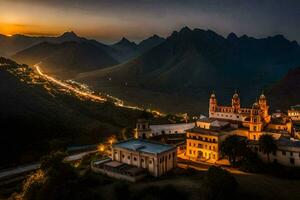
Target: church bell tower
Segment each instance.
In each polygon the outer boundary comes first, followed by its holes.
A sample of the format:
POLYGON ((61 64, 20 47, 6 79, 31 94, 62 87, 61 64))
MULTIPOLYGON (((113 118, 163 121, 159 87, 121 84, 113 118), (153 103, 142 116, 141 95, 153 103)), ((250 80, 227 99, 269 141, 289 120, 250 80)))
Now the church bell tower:
POLYGON ((261 134, 261 132, 263 128, 263 124, 261 116, 261 112, 259 104, 256 102, 255 102, 252 107, 250 115, 249 132, 250 139, 254 140, 258 140, 261 134))
POLYGON ((209 116, 210 118, 212 114, 217 111, 217 101, 215 93, 213 92, 210 97, 209 104, 209 116))
POLYGON ((235 114, 236 112, 237 114, 240 109, 240 99, 238 94, 236 90, 232 98, 232 109, 233 107, 235 114))

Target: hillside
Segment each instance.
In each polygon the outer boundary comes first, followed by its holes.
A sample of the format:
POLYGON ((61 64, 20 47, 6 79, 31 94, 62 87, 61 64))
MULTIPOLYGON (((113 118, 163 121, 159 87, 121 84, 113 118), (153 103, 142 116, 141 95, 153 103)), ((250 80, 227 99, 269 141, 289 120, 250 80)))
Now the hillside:
POLYGON ((26 65, 19 65, 7 59, 0 58, 0 110, 1 132, 0 149, 1 161, 0 168, 6 165, 17 164, 35 161, 40 156, 58 146, 64 146, 74 144, 94 144, 101 141, 106 137, 112 134, 117 134, 126 127, 130 133, 130 128, 134 127, 136 119, 141 115, 140 111, 117 107, 110 103, 99 103, 84 99, 79 99, 72 94, 51 83, 39 76, 26 65))
POLYGON ((18 34, 11 36, 0 35, 0 56, 4 56, 8 57, 12 56, 18 52, 35 45, 42 42, 60 43, 70 41, 77 41, 77 42, 86 40, 85 38, 79 37, 73 32, 66 32, 61 35, 57 37, 34 37, 23 35, 18 34))
POLYGON ((269 89, 268 93, 270 96, 271 101, 271 105, 276 108, 284 110, 290 109, 290 106, 300 104, 300 67, 298 67, 298 68, 290 70, 289 71, 286 76, 272 87, 269 89))
POLYGON ((46 42, 41 43, 29 48, 19 52, 13 56, 13 59, 21 63, 25 63, 29 65, 33 65, 41 62, 41 65, 46 72, 60 77, 61 78, 71 78, 78 73, 90 71, 114 65, 118 63, 115 59, 110 56, 107 52, 88 42, 66 42, 57 44, 46 42))
POLYGON ((110 46, 112 50, 109 51, 111 55, 117 59, 120 63, 128 61, 136 57, 137 57, 147 51, 158 45, 164 41, 164 38, 160 37, 156 35, 153 35, 137 44, 134 42, 128 40, 127 38, 123 37, 121 40, 110 46))
MULTIPOLYGON (((274 83, 278 80, 291 68, 300 64, 300 47, 296 42, 292 42, 288 40, 281 35, 259 39, 246 36, 237 37, 233 32, 226 38, 210 30, 192 29, 186 27, 178 32, 173 32, 165 41, 136 58, 126 63, 96 71, 80 74, 77 79, 87 82, 97 88, 106 89, 102 86, 107 85, 106 88, 119 87, 126 85, 126 87, 158 92, 194 97, 206 105, 210 93, 213 89, 222 97, 227 96, 230 98, 235 88, 245 95, 244 99, 248 99, 243 103, 249 104, 257 96, 262 89, 274 83)), ((198 111, 206 112, 206 109, 198 111)), ((169 105, 173 102, 169 100, 169 105)))

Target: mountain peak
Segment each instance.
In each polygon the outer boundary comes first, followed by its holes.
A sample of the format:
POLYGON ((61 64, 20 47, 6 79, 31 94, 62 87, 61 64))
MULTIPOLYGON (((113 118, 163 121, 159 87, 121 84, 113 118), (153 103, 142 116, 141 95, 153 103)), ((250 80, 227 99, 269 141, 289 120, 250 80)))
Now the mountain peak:
POLYGON ((71 31, 70 32, 66 32, 61 35, 60 38, 66 38, 71 39, 78 38, 78 36, 75 32, 71 31))
POLYGON ((127 38, 123 37, 120 41, 115 44, 115 45, 119 45, 132 46, 136 46, 136 43, 134 42, 129 41, 127 38))
POLYGON ((187 26, 183 27, 180 31, 180 33, 184 33, 191 32, 193 31, 187 26))
POLYGON ((280 41, 288 41, 283 35, 279 34, 276 35, 272 37, 270 37, 270 38, 280 41))
POLYGON ((233 40, 238 39, 237 35, 235 33, 231 32, 227 37, 228 40, 233 40))
POLYGON ((155 34, 149 38, 154 39, 158 39, 162 37, 160 37, 156 34, 155 34))
POLYGON ((130 42, 126 37, 122 37, 121 41, 119 42, 128 42, 126 43, 130 42))

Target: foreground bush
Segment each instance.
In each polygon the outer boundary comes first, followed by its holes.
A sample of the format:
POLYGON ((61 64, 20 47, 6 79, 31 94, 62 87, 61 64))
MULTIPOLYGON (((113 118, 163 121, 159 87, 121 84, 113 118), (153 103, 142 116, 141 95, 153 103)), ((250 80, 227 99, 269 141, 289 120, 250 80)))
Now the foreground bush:
POLYGON ((91 185, 87 184, 92 180, 96 182, 94 177, 89 176, 85 178, 80 177, 75 170, 70 164, 63 162, 64 154, 57 152, 43 158, 41 165, 41 169, 36 172, 25 181, 23 185, 22 193, 19 195, 20 199, 29 200, 55 200, 57 199, 66 200, 70 199, 74 200, 95 199, 101 199, 100 195, 92 190, 91 189, 91 185))
POLYGON ((219 167, 211 166, 208 170, 203 180, 204 194, 205 199, 210 200, 220 200, 235 199, 235 195, 238 185, 238 184, 234 177, 227 171, 219 167))

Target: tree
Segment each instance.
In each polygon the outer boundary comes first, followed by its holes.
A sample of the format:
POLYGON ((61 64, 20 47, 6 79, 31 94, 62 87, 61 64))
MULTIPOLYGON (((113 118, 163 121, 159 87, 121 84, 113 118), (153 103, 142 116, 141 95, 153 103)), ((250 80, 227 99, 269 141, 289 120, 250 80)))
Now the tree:
POLYGON ((236 135, 231 135, 224 140, 221 145, 221 153, 223 156, 227 156, 230 162, 233 166, 235 166, 237 161, 241 160, 246 154, 248 150, 247 145, 247 140, 244 138, 240 137, 236 135))
POLYGON ((22 199, 29 200, 49 200, 60 199, 64 200, 71 199, 75 200, 92 199, 101 199, 100 195, 91 189, 91 185, 86 185, 87 180, 80 177, 74 168, 68 163, 63 162, 64 154, 60 152, 56 152, 44 157, 41 162, 41 169, 36 172, 25 181, 23 185, 23 189, 21 195, 22 199))
POLYGON ((227 171, 219 167, 213 166, 208 169, 208 170, 203 179, 204 195, 206 199, 211 200, 217 200, 234 199, 236 190, 237 190, 238 184, 234 177, 227 171))
POLYGON ((264 154, 267 154, 268 161, 270 161, 270 155, 271 153, 275 153, 277 149, 277 147, 273 138, 272 135, 266 134, 264 134, 260 136, 259 141, 259 147, 264 154))

